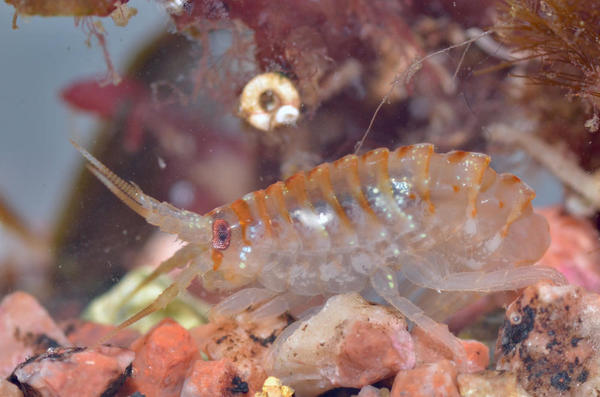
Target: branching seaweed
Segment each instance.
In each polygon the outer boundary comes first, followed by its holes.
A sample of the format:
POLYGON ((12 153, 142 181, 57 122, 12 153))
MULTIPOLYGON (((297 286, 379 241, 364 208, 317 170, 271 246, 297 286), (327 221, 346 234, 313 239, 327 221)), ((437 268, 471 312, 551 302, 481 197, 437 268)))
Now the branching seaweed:
POLYGON ((561 87, 568 90, 568 94, 589 101, 596 113, 600 105, 600 1, 562 0, 505 0, 500 8, 499 19, 496 29, 503 41, 512 47, 515 51, 528 54, 523 59, 539 59, 541 63, 537 70, 524 76, 535 83, 561 87))

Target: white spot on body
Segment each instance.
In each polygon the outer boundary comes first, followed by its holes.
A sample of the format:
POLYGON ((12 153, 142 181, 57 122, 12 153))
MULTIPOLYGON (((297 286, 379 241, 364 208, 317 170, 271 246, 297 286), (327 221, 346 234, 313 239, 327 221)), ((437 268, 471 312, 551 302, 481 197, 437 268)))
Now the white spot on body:
POLYGON ((493 237, 486 242, 484 247, 489 253, 496 251, 500 245, 502 241, 502 236, 498 233, 496 233, 493 237))
POLYGON ((475 219, 474 219, 470 217, 469 216, 464 225, 464 231, 466 235, 471 236, 475 235, 477 231, 477 225, 475 219))

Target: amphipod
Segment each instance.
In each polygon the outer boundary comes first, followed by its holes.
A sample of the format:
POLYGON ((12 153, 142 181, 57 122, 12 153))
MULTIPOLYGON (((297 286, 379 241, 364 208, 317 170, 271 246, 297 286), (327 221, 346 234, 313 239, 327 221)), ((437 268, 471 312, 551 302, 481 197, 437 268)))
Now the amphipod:
POLYGON ((517 289, 546 278, 564 284, 563 276, 554 269, 531 265, 541 257, 549 245, 548 225, 543 217, 533 212, 531 202, 536 193, 514 175, 497 173, 489 167, 490 159, 487 155, 457 151, 438 155, 430 143, 401 147, 391 152, 384 148, 371 151, 362 156, 348 155, 334 162, 320 165, 308 172, 300 172, 288 179, 252 193, 203 215, 180 209, 144 194, 140 188, 119 178, 89 153, 73 143, 89 162, 88 167, 116 196, 150 223, 188 243, 157 268, 143 284, 175 268, 183 268, 172 284, 150 305, 118 326, 119 330, 165 306, 198 275, 207 289, 239 290, 214 308, 217 312, 227 315, 241 312, 251 305, 261 304, 255 316, 282 314, 305 296, 324 296, 355 291, 367 294, 376 293, 430 335, 444 343, 457 355, 464 357, 464 347, 446 328, 433 321, 430 316, 442 319, 462 305, 475 293, 517 289))

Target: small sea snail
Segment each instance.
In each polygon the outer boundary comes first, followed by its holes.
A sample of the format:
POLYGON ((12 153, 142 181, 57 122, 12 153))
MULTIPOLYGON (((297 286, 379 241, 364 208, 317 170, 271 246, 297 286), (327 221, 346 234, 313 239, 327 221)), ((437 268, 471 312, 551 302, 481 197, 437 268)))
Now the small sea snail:
POLYGON ((300 97, 292 81, 280 73, 269 72, 258 75, 253 78, 245 85, 240 98, 240 114, 247 122, 256 128, 265 131, 269 131, 279 126, 294 124, 300 116, 300 97))

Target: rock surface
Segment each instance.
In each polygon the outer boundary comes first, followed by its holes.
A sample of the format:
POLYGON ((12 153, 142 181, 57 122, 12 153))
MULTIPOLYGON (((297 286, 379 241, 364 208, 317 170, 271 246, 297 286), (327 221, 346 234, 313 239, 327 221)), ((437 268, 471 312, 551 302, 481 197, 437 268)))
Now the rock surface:
POLYGON ((286 385, 283 385, 279 379, 271 376, 266 379, 263 385, 261 392, 256 393, 253 397, 294 397, 294 390, 286 385))
POLYGON ((355 397, 388 397, 390 396, 390 392, 391 391, 386 388, 384 388, 380 389, 370 385, 369 385, 362 387, 357 396, 355 397))
POLYGON ((482 371, 482 372, 470 374, 459 374, 457 378, 460 394, 463 397, 532 397, 519 384, 514 373, 501 371, 482 371))
POLYGON ((125 391, 132 395, 136 390, 147 397, 163 397, 178 396, 181 392, 186 375, 193 362, 198 358, 198 350, 194 341, 188 331, 172 320, 166 319, 157 325, 144 336, 137 340, 130 347, 135 353, 132 375, 125 384, 125 391))
POLYGON ((247 396, 249 391, 248 384, 242 380, 238 374, 235 366, 228 359, 223 359, 218 361, 209 361, 197 360, 193 365, 189 374, 184 383, 180 397, 207 397, 220 396, 224 397, 247 396))
POLYGON ((539 211, 549 222, 551 238, 551 244, 539 263, 543 265, 553 267, 563 273, 570 283, 583 287, 589 291, 600 293, 600 269, 598 265, 600 261, 600 237, 598 231, 587 219, 573 216, 566 213, 562 207, 551 207, 539 211))
POLYGON ((600 388, 600 355, 596 349, 600 344, 600 295, 586 292, 583 288, 570 285, 562 286, 555 286, 545 283, 540 283, 525 289, 520 297, 507 308, 504 325, 501 329, 496 348, 498 370, 514 371, 519 382, 528 393, 535 396, 594 396, 600 388))
POLYGON ((429 397, 433 396, 446 397, 458 397, 459 395, 456 381, 457 373, 454 363, 448 360, 444 360, 429 364, 424 364, 411 370, 401 371, 395 377, 391 392, 391 397, 429 397))
POLYGON ((243 313, 234 318, 215 318, 211 323, 193 328, 190 332, 200 350, 206 354, 210 360, 219 360, 226 359, 233 364, 240 379, 248 385, 250 396, 259 391, 267 377, 264 367, 265 360, 269 349, 273 344, 276 338, 291 321, 287 316, 272 317, 254 321, 248 317, 248 313, 243 313))
MULTIPOLYGON (((446 360, 455 361, 456 357, 453 356, 452 352, 438 341, 433 339, 421 329, 417 327, 412 330, 411 334, 415 348, 417 365, 435 363, 439 361, 446 360)), ((466 350, 467 356, 467 362, 460 365, 461 372, 476 372, 484 370, 489 365, 490 359, 489 350, 487 346, 480 342, 473 340, 460 340, 466 350)))
POLYGON ((62 348, 50 349, 45 353, 31 358, 18 366, 10 377, 10 381, 18 385, 25 397, 84 397, 111 396, 117 392, 131 373, 131 364, 135 353, 121 348, 106 346, 101 346, 95 349, 79 348, 62 348))
POLYGON ((307 320, 295 323, 287 329, 274 346, 270 362, 272 369, 269 373, 280 378, 282 382, 294 388, 298 396, 313 396, 336 387, 349 387, 360 388, 394 375, 398 371, 412 368, 415 363, 415 354, 412 340, 406 328, 406 321, 395 312, 383 307, 369 304, 359 294, 346 294, 331 297, 319 312, 307 320))
POLYGON ((16 292, 5 297, 0 304, 0 378, 6 378, 14 370, 16 366, 32 356, 45 352, 47 348, 63 346, 72 346, 61 330, 34 297, 23 292, 16 292))
MULTIPOLYGON (((101 339, 116 328, 116 326, 100 324, 92 322, 84 321, 75 319, 61 323, 61 327, 64 331, 64 333, 73 346, 92 346, 98 343, 101 339)), ((139 332, 131 328, 127 328, 122 330, 104 343, 123 348, 127 348, 137 339, 141 336, 139 332)))
POLYGON ((23 397, 23 394, 19 388, 14 384, 4 379, 0 379, 0 396, 5 397, 23 397))

